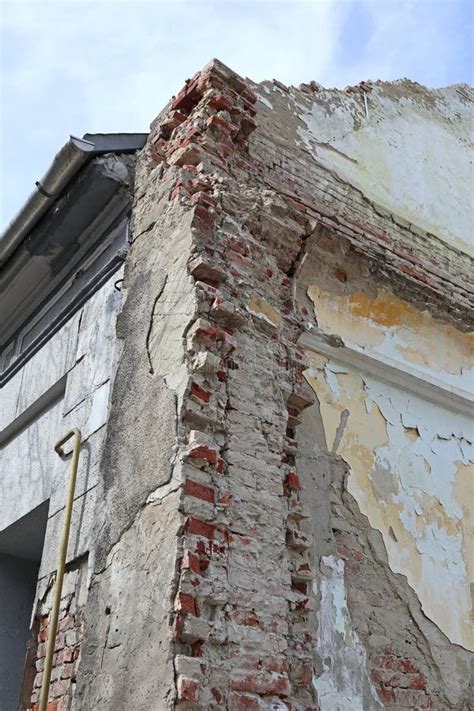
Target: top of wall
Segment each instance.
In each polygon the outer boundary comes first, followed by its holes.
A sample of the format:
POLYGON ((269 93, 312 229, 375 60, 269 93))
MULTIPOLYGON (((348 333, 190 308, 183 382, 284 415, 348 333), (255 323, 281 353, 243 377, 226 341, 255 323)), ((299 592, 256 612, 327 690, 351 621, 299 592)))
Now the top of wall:
POLYGON ((472 142, 469 135, 474 93, 469 85, 459 84, 439 89, 430 89, 406 79, 391 82, 362 83, 344 90, 326 89, 315 83, 287 88, 277 82, 265 82, 255 87, 262 105, 261 120, 265 120, 266 111, 273 111, 272 122, 281 125, 282 133, 292 136, 296 147, 310 153, 316 162, 359 190, 372 202, 467 254, 474 254, 474 242, 472 232, 472 142))

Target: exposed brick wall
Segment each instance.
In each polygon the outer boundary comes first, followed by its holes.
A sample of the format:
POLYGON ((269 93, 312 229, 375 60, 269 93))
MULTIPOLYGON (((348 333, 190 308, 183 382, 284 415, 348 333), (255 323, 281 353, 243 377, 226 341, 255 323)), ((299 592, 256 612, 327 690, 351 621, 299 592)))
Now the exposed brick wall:
POLYGON ((175 602, 174 633, 175 637, 178 707, 246 709, 317 709, 312 684, 312 632, 308 623, 309 601, 307 586, 312 576, 307 553, 311 543, 299 528, 303 513, 299 501, 300 486, 295 468, 295 430, 300 412, 314 401, 302 378, 303 354, 294 344, 300 330, 295 317, 291 276, 309 227, 306 218, 260 186, 253 189, 254 165, 247 152, 248 135, 254 128, 255 96, 241 79, 215 61, 191 81, 152 125, 151 160, 162 162, 164 177, 169 165, 182 167, 169 199, 195 204, 193 227, 194 247, 188 270, 195 279, 199 316, 189 329, 186 338, 190 380, 182 417, 186 432, 182 455, 186 471, 182 499, 183 525, 181 571, 175 602))
MULTIPOLYGON (((181 455, 185 473, 181 504, 183 519, 179 580, 174 605, 175 664, 178 708, 283 709, 318 709, 313 687, 314 599, 310 591, 312 543, 301 524, 309 513, 303 509, 296 459, 301 412, 314 401, 303 380, 304 355, 295 345, 307 313, 296 308, 295 289, 306 238, 321 224, 336 238, 365 256, 373 273, 399 284, 401 290, 421 291, 428 307, 442 308, 456 319, 464 319, 469 296, 464 281, 465 259, 427 236, 380 213, 356 191, 294 155, 288 155, 289 148, 261 129, 255 134, 255 96, 247 83, 218 62, 213 62, 191 80, 152 124, 150 165, 161 164, 162 176, 177 175, 169 197, 194 209, 192 253, 188 269, 194 278, 199 313, 185 335, 190 378, 183 410, 181 455), (268 160, 278 146, 277 159, 268 160)), ((370 650, 367 670, 382 704, 388 708, 444 708, 445 700, 429 652, 423 639, 414 653, 402 642, 370 650)), ((364 609, 383 610, 384 574, 353 537, 334 528, 336 551, 345 563, 348 590, 364 596, 364 609), (375 569, 380 583, 371 590, 357 581, 372 579, 375 569)), ((400 615, 409 629, 413 619, 391 590, 390 603, 401 605, 400 615)), ((343 282, 347 275, 340 268, 334 277, 343 282)))
MULTIPOLYGON (((79 662, 82 640, 84 635, 83 608, 79 603, 79 589, 81 584, 81 568, 77 567, 65 573, 63 592, 61 603, 56 637, 48 705, 48 711, 69 711, 74 693, 75 683, 75 674, 79 662)), ((43 677, 43 672, 49 635, 49 618, 54 590, 52 578, 47 592, 39 605, 37 617, 38 624, 33 627, 38 630, 36 651, 31 657, 30 662, 34 668, 33 685, 30 697, 30 702, 20 708, 37 710, 43 677)))
MULTIPOLYGON (((373 642, 369 645, 368 668, 371 680, 381 701, 386 708, 448 708, 440 684, 440 680, 433 667, 428 648, 422 637, 417 640, 413 632, 413 621, 407 607, 397 596, 390 580, 391 575, 375 560, 369 545, 362 532, 365 524, 354 522, 354 531, 338 530, 337 523, 333 530, 336 551, 345 564, 345 578, 351 606, 364 611, 365 631, 359 629, 360 636, 366 640, 372 632, 372 639, 376 641, 378 635, 381 640, 378 645, 373 642), (391 639, 390 643, 382 641, 384 636, 391 639)), ((345 527, 354 517, 346 510, 345 527)), ((356 629, 358 621, 356 616, 356 629)))
MULTIPOLYGON (((421 294, 426 305, 437 318, 442 314, 456 320, 458 329, 467 330, 473 326, 472 258, 448 245, 436 237, 372 202, 356 188, 315 160, 311 160, 303 147, 286 136, 280 119, 258 121, 258 129, 250 138, 250 153, 257 159, 262 180, 268 187, 283 195, 306 216, 327 227, 340 237, 348 239, 356 252, 362 253, 372 260, 375 278, 381 281, 387 280, 406 284, 411 292, 421 294)), ((287 110, 286 98, 298 102, 299 89, 276 82, 282 104, 287 110)), ((278 92, 271 95, 275 106, 274 114, 278 116, 278 92)))

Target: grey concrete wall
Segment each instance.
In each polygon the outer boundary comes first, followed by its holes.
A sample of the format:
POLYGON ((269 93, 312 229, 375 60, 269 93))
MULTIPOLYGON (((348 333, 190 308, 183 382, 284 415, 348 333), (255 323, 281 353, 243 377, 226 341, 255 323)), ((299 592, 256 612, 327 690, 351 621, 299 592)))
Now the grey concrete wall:
POLYGON ((183 359, 185 329, 193 314, 192 283, 186 269, 191 237, 191 211, 167 202, 173 180, 160 181, 161 173, 157 168, 148 175, 148 157, 145 152, 138 161, 137 196, 132 234, 133 242, 127 260, 124 285, 127 296, 117 324, 120 354, 111 399, 111 408, 101 469, 103 486, 93 532, 94 545, 91 551, 94 563, 85 619, 86 636, 78 671, 75 701, 77 709, 127 708, 161 711, 174 707, 175 679, 170 609, 176 578, 180 526, 182 522, 179 512, 180 488, 177 454, 179 414, 187 372, 183 359))
POLYGON ((0 553, 0 706, 3 711, 16 711, 17 707, 26 649, 26 643, 30 633, 30 622, 35 593, 38 569, 38 563, 0 553))

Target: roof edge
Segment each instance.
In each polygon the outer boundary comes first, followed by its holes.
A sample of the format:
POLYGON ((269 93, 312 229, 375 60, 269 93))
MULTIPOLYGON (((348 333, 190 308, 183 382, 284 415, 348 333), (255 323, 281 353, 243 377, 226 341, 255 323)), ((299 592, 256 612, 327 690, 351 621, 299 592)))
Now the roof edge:
POLYGON ((138 134, 85 134, 83 138, 72 136, 56 155, 48 169, 41 180, 35 183, 36 188, 23 206, 6 228, 0 237, 0 265, 3 265, 28 235, 36 224, 49 208, 63 193, 66 187, 87 161, 93 157, 107 152, 118 153, 129 153, 137 151, 144 146, 148 133, 138 134))

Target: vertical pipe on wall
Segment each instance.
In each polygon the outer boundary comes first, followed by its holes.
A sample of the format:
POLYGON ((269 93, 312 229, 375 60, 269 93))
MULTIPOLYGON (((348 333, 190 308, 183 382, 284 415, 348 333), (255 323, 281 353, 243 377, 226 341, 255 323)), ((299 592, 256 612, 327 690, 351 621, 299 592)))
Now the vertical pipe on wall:
POLYGON ((62 447, 70 438, 75 437, 72 456, 61 541, 59 551, 53 603, 48 631, 48 640, 39 705, 39 711, 46 711, 48 702, 51 675, 59 613, 69 536, 76 482, 79 456, 81 444, 81 434, 78 428, 71 428, 58 442, 54 448, 61 458, 65 456, 62 447))

